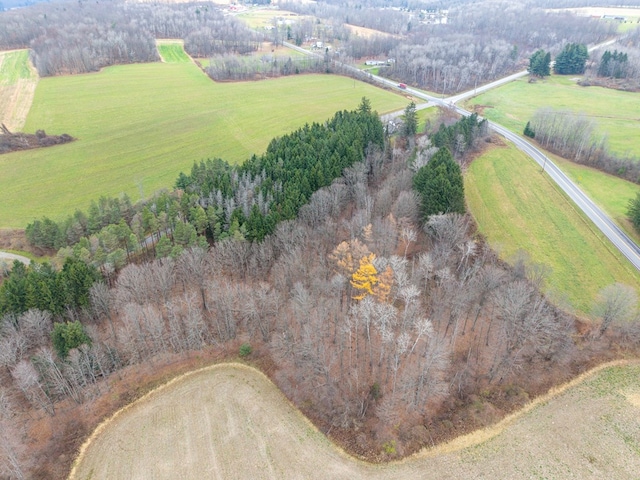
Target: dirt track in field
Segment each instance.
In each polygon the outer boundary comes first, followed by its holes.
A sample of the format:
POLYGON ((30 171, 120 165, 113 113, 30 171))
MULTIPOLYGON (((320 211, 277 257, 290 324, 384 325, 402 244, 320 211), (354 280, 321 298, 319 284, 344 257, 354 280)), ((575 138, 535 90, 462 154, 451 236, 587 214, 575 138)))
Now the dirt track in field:
POLYGON ((350 457, 338 449, 292 406, 266 377, 252 368, 235 364, 224 364, 206 368, 175 379, 117 413, 97 429, 82 450, 77 467, 71 474, 70 479, 234 479, 360 479, 557 478, 568 479, 635 478, 640 470, 640 406, 634 401, 640 393, 640 363, 614 367, 587 375, 519 412, 492 428, 463 437, 451 443, 387 465, 370 465, 350 457))
MULTIPOLYGON (((24 126, 27 116, 32 104, 38 80, 38 77, 34 70, 34 74, 32 79, 18 79, 14 84, 4 84, 0 81, 0 123, 4 123, 10 131, 21 131, 24 126)), ((4 53, 11 53, 9 52, 0 52, 0 68, 4 59, 4 53)))

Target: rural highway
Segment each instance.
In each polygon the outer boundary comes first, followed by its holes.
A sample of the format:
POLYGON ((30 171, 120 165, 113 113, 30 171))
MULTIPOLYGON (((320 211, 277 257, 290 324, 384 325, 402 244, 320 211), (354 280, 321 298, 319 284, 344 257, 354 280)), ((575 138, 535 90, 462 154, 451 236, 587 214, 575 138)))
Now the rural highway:
MULTIPOLYGON (((518 148, 537 162, 541 167, 603 233, 626 258, 640 271, 640 247, 627 235, 583 192, 540 150, 526 140, 502 126, 493 122, 489 122, 490 127, 497 133, 514 143, 518 148)), ((417 109, 422 109, 437 105, 454 109, 461 115, 468 116, 472 113, 454 104, 458 102, 522 77, 529 73, 525 70, 508 76, 465 92, 443 99, 432 96, 410 87, 400 89, 397 82, 375 75, 368 74, 369 79, 385 86, 400 90, 417 98, 425 100, 426 104, 419 105, 417 109)), ((322 55, 301 48, 284 41, 283 45, 305 54, 322 57, 322 55)), ((618 39, 613 39, 591 47, 587 50, 592 51, 601 47, 613 44, 618 39)), ((402 115, 403 111, 383 115, 383 121, 402 115)), ((362 71, 350 65, 340 64, 344 68, 362 73, 362 71)))
MULTIPOLYGON (((560 168, 540 150, 524 139, 498 124, 489 121, 490 127, 496 132, 515 144, 517 148, 535 160, 540 166, 573 201, 635 267, 640 271, 640 247, 617 226, 600 208, 595 205, 591 199, 564 174, 560 168)), ((468 111, 456 106, 456 111, 462 115, 471 115, 468 111)))

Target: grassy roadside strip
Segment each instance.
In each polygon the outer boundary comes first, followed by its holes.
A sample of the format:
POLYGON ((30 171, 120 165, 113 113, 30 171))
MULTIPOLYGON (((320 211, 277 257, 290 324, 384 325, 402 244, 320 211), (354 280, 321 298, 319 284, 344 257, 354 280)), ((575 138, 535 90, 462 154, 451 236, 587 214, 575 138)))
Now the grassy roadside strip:
MULTIPOLYGON (((592 114, 600 127, 598 131, 607 133, 612 150, 640 155, 640 145, 636 140, 640 134, 640 124, 637 120, 640 115, 640 93, 624 92, 598 87, 579 87, 572 78, 564 76, 552 76, 542 81, 529 85, 526 78, 512 82, 501 87, 478 96, 466 102, 466 107, 472 111, 476 106, 485 117, 503 125, 519 135, 536 109, 544 105, 552 105, 556 108, 568 109, 578 113, 592 114)), ((635 232, 626 216, 628 202, 640 191, 640 186, 589 167, 583 166, 549 153, 547 153, 561 169, 635 241, 640 243, 640 236, 635 232)))
POLYGON ((558 166, 600 207, 633 239, 640 244, 640 236, 634 229, 627 217, 628 202, 635 197, 640 190, 640 186, 625 180, 586 166, 580 165, 552 154, 547 153, 558 166))
POLYGON ((550 296, 561 302, 565 301, 580 314, 588 314, 599 290, 608 285, 617 282, 625 283, 639 289, 640 277, 631 266, 546 175, 541 174, 539 166, 512 145, 492 148, 473 162, 465 173, 465 189, 468 207, 476 220, 480 231, 504 259, 510 259, 520 250, 526 251, 534 262, 543 264, 551 269, 547 282, 547 291, 550 296))

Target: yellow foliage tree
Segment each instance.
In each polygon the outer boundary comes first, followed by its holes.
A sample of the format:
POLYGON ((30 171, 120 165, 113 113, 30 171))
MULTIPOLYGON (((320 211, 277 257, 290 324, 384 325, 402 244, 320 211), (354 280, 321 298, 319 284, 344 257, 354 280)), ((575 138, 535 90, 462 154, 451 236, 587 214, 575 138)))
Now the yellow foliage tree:
POLYGON ((335 262, 340 272, 347 276, 351 276, 356 271, 359 261, 364 257, 369 254, 369 249, 357 239, 353 239, 349 242, 343 241, 337 246, 329 256, 330 259, 335 262))
POLYGON ((360 259, 359 267, 352 275, 350 282, 355 291, 352 298, 359 301, 369 294, 374 295, 374 288, 379 281, 378 277, 378 273, 373 263, 375 256, 372 252, 371 254, 360 259))
POLYGON ((373 289, 373 293, 376 297, 378 301, 385 304, 388 300, 393 282, 393 271, 391 267, 387 266, 385 270, 380 274, 378 278, 378 282, 374 285, 373 289))

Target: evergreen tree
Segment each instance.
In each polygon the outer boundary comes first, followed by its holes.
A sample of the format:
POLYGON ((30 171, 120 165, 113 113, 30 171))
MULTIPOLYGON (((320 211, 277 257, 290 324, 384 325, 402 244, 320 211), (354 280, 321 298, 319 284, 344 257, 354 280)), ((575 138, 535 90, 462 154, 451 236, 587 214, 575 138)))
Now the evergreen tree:
POLYGON ((369 99, 365 97, 362 97, 360 105, 358 107, 358 112, 366 115, 371 114, 372 110, 371 105, 371 103, 369 99))
POLYGON ((584 73, 586 62, 588 58, 588 51, 586 45, 582 44, 571 43, 566 45, 562 51, 556 58, 554 68, 554 72, 558 74, 580 74, 584 73))
POLYGON ((83 325, 78 321, 73 322, 61 323, 55 323, 53 331, 51 333, 51 337, 54 348, 61 359, 65 359, 67 357, 70 350, 84 344, 91 345, 91 340, 84 330, 83 325))
POLYGON ((405 137, 411 137, 417 133, 417 127, 418 121, 417 117, 416 104, 412 101, 405 109, 402 117, 404 122, 402 131, 405 137))
POLYGON ((640 233, 640 193, 638 193, 634 199, 629 200, 627 212, 628 217, 634 227, 636 231, 640 233))
POLYGON ((533 54, 530 58, 530 62, 528 71, 531 75, 535 75, 541 77, 550 76, 550 64, 551 58, 550 53, 540 49, 533 54))
POLYGON ((169 256, 172 250, 172 244, 168 236, 165 235, 157 242, 156 247, 156 257, 163 258, 169 256))
POLYGON ((533 138, 535 138, 535 132, 531 127, 530 122, 528 121, 524 129, 523 134, 528 137, 533 138))
POLYGON ((443 147, 438 150, 427 164, 418 170, 413 179, 414 189, 421 195, 421 214, 425 223, 431 215, 443 213, 458 213, 463 214, 465 211, 463 178, 460 167, 455 161, 447 148, 443 147))

